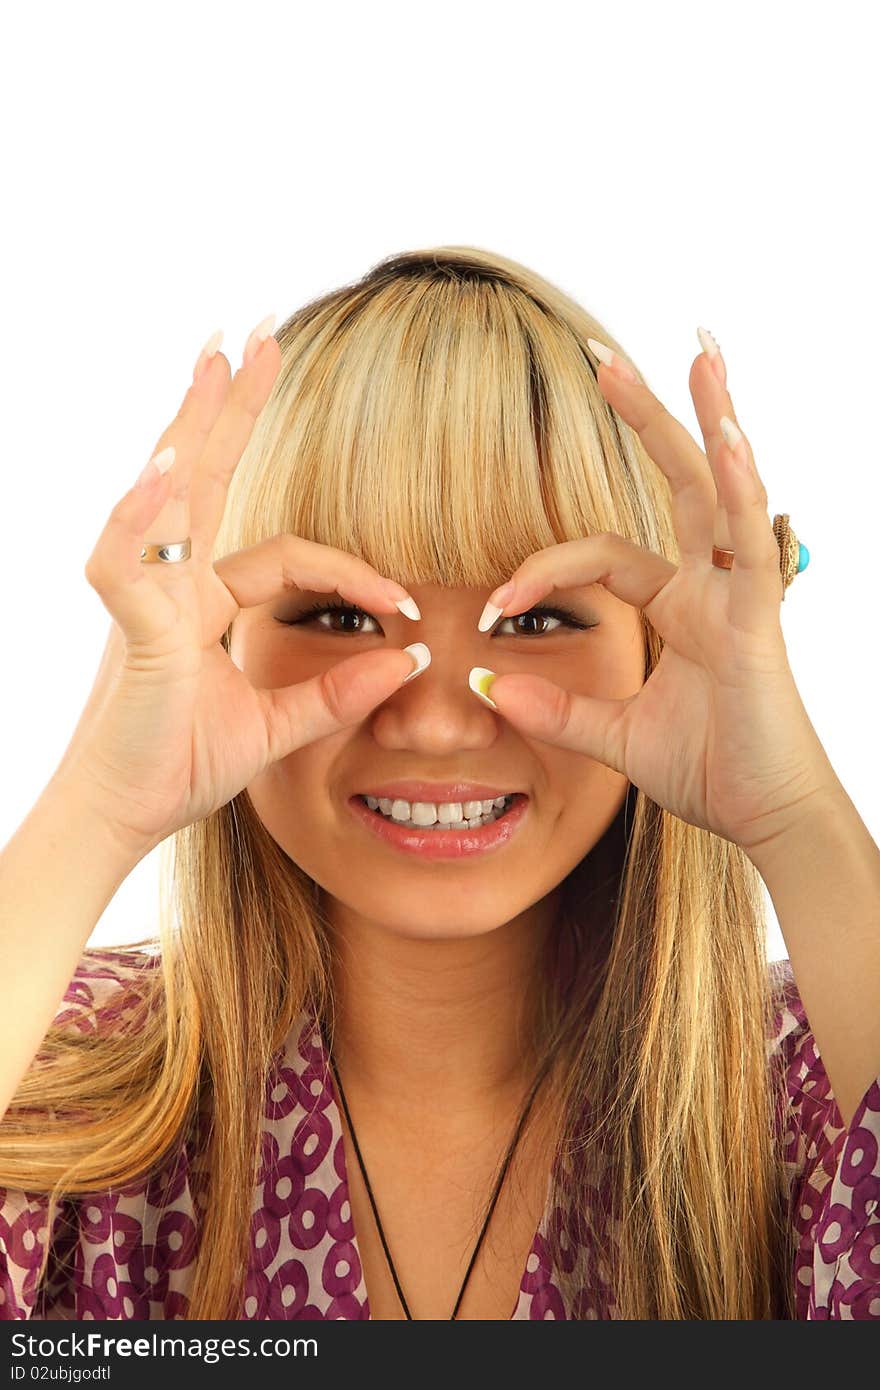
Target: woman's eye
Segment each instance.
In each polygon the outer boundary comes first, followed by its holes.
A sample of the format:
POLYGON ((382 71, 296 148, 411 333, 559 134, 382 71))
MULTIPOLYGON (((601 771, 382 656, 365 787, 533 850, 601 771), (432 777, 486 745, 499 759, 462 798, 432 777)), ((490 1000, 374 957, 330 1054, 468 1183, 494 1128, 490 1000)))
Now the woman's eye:
POLYGON ((310 624, 318 627, 325 631, 345 635, 359 635, 365 631, 361 619, 365 619, 378 626, 377 620, 357 606, 346 603, 319 603, 298 616, 287 620, 278 619, 286 625, 310 624), (333 620, 338 614, 341 624, 344 617, 345 625, 337 626, 333 620), (328 618, 327 622, 317 621, 324 616, 328 618))
MULTIPOLYGON (((538 637, 548 635, 562 626, 574 629, 586 630, 599 625, 596 621, 584 622, 568 610, 555 606, 551 607, 536 607, 523 613, 502 619, 491 635, 538 637), (512 629, 502 631, 506 623, 514 625, 512 629)), ((349 603, 318 603, 298 616, 290 619, 277 619, 286 625, 308 624, 339 635, 361 635, 372 631, 364 627, 363 619, 380 629, 378 621, 364 610, 349 603)))
MULTIPOLYGON (((520 614, 501 619, 494 631, 493 635, 499 634, 505 623, 517 624, 524 623, 545 623, 543 627, 527 629, 520 628, 513 631, 512 635, 534 636, 543 636, 558 629, 546 626, 546 619, 556 624, 582 630, 599 625, 594 622, 583 622, 566 609, 555 607, 537 607, 520 614)), ((511 635, 506 632, 502 635, 511 635)))

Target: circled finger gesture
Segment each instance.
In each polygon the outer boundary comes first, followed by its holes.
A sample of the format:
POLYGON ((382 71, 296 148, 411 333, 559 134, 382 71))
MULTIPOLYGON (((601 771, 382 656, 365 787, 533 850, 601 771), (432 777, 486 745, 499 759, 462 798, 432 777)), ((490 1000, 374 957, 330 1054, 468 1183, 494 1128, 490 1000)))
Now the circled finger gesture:
POLYGON ((701 329, 714 353, 701 352, 691 366, 689 385, 703 437, 704 449, 616 353, 590 339, 600 361, 596 377, 606 401, 637 433, 647 453, 670 483, 672 518, 679 550, 678 564, 613 532, 567 541, 532 553, 491 596, 480 625, 526 611, 554 590, 598 583, 642 612, 664 642, 660 657, 644 685, 626 699, 606 700, 572 692, 540 676, 506 672, 491 682, 491 698, 502 715, 523 733, 584 754, 610 766, 673 814, 751 850, 779 833, 802 800, 821 788, 831 769, 804 708, 790 668, 781 627, 782 573, 779 546, 767 508, 767 494, 747 437, 737 423, 718 346, 701 329), (729 569, 713 563, 713 546, 734 552, 729 569))

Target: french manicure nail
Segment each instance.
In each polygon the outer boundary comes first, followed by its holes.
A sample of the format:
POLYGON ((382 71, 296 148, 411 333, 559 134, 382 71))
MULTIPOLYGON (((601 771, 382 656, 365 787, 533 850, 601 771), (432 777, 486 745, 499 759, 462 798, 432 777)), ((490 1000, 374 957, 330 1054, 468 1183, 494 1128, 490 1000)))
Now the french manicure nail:
POLYGON ((511 579, 501 586, 492 593, 484 608, 478 621, 478 631, 487 631, 494 623, 512 597, 516 583, 511 579))
POLYGON ((419 620, 422 616, 415 601, 402 586, 391 580, 382 580, 383 590, 403 615, 413 620, 419 620))
POLYGON ((493 624, 503 611, 503 604, 500 606, 494 605, 490 602, 487 602, 479 619, 478 624, 478 630, 482 632, 487 631, 493 624))
POLYGON ((402 683, 406 683, 413 679, 430 665, 431 659, 430 649, 423 643, 413 643, 403 649, 411 655, 416 664, 414 668, 404 679, 402 683))
POLYGON ((412 617, 415 624, 422 615, 418 610, 418 606, 415 599, 408 599, 395 599, 395 606, 399 608, 404 617, 412 617))
POLYGON ((707 357, 718 380, 722 386, 726 386, 727 377, 725 364, 718 345, 710 331, 702 327, 697 327, 697 333, 698 339, 703 350, 707 357))
POLYGON ((159 477, 170 469, 175 461, 176 453, 175 446, 171 445, 165 447, 150 459, 137 479, 135 487, 146 488, 159 477))
POLYGON ((243 365, 248 365, 256 355, 262 343, 274 330, 276 315, 273 313, 264 318, 252 331, 246 342, 243 353, 243 365))
POLYGON ((489 689, 497 674, 489 668, 473 667, 469 673, 468 680, 469 688, 482 700, 492 708, 497 710, 497 706, 488 693, 489 689))
POLYGON ((726 416, 722 416, 720 420, 720 427, 725 440, 731 450, 735 451, 738 444, 743 437, 741 432, 733 421, 726 416))
POLYGON ((206 342, 197 359, 193 373, 193 382, 199 380, 206 370, 211 360, 221 345, 223 337, 223 329, 215 331, 206 342))
POLYGON ((634 383, 638 383, 638 376, 621 357, 606 345, 592 338, 587 338, 588 345, 601 362, 622 379, 634 383))

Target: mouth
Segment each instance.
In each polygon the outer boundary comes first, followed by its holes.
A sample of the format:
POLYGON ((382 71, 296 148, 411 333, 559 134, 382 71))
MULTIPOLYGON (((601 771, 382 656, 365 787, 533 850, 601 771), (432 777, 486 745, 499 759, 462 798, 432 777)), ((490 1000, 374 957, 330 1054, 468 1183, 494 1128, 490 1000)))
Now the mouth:
POLYGON ((509 810, 517 794, 511 793, 489 798, 452 802, 431 802, 409 801, 401 797, 380 797, 358 792, 359 797, 370 810, 407 828, 432 831, 478 829, 499 819, 509 810))
POLYGON ((522 823, 529 804, 529 797, 523 793, 513 793, 485 799, 460 802, 409 802, 401 798, 380 797, 358 793, 349 798, 348 806, 361 822, 388 844, 408 852, 435 857, 457 858, 499 847, 507 843, 522 823))

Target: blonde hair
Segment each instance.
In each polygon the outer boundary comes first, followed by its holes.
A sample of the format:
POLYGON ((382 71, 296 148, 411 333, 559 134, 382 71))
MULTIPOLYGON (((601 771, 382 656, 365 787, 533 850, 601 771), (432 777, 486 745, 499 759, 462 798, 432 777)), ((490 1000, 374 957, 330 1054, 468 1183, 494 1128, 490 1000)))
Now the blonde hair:
MULTIPOLYGON (((564 882, 564 903, 541 988, 542 1048, 564 1103, 550 1245, 557 1280, 580 1317, 756 1319, 792 1316, 787 1186, 775 1127, 779 1080, 766 1065, 772 1012, 762 881, 738 847, 677 819, 632 787, 616 824, 564 882), (611 1284, 612 1302, 604 1305, 595 1283, 597 1272, 611 1284)), ((319 297, 293 313, 277 332, 283 364, 233 479, 214 559, 283 531, 354 552, 403 584, 494 586, 536 548, 609 530, 678 561, 667 480, 598 389, 588 335, 630 358, 605 327, 559 289, 513 260, 472 247, 446 246, 388 257, 357 281, 319 297)), ((145 973, 151 991, 136 1030, 87 1036, 53 1025, 0 1126, 0 1184, 51 1193, 51 1201, 130 1182, 157 1168, 196 1127, 200 1138, 201 1232, 187 1315, 191 1320, 237 1317, 241 1308, 266 1072, 303 1007, 325 1014, 332 1006, 327 929, 313 882, 280 848, 258 819, 246 791, 162 845, 161 968, 145 973)), ((643 617, 647 678, 663 645, 643 617)))

